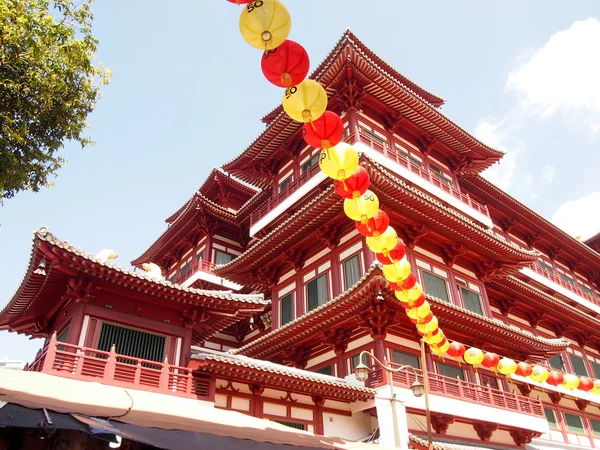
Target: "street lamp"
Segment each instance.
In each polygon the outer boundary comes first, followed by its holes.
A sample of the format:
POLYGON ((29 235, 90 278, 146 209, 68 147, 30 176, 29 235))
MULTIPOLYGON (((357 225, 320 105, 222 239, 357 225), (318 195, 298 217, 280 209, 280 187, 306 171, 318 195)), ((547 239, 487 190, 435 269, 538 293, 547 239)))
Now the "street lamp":
POLYGON ((388 382, 390 389, 393 425, 394 431, 395 447, 403 447, 401 443, 396 405, 396 396, 394 391, 393 378, 392 373, 396 373, 408 369, 412 370, 415 376, 415 380, 410 389, 415 397, 421 397, 425 392, 425 387, 418 379, 417 373, 413 366, 405 365, 398 367, 393 367, 383 363, 371 353, 366 351, 362 351, 359 356, 359 363, 356 367, 354 372, 357 380, 362 381, 367 380, 369 373, 371 369, 362 362, 364 355, 367 355, 375 361, 382 368, 389 372, 388 382))

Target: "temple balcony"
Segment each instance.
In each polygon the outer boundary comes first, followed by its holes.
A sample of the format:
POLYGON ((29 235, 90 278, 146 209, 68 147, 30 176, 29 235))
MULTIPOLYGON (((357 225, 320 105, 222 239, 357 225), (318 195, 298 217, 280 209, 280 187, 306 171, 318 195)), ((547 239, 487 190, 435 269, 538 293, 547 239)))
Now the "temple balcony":
POLYGON ((592 294, 586 292, 575 282, 570 282, 566 281, 556 274, 549 271, 537 262, 528 267, 523 268, 519 271, 524 275, 542 285, 581 305, 586 307, 600 315, 600 301, 592 294))
POLYGON ((62 377, 104 384, 189 398, 205 400, 211 400, 214 395, 211 378, 193 373, 192 369, 169 364, 167 360, 160 362, 141 359, 119 354, 114 351, 107 352, 61 342, 53 335, 46 345, 41 349, 33 362, 25 367, 24 371, 34 371, 62 377))
POLYGON ((192 265, 185 273, 181 274, 174 278, 173 283, 178 284, 184 287, 189 287, 199 280, 238 291, 240 290, 242 286, 226 279, 218 276, 213 273, 215 266, 214 262, 206 261, 201 259, 192 265))
MULTIPOLYGON (((548 426, 542 402, 540 400, 441 375, 429 371, 429 406, 432 413, 456 417, 457 421, 463 420, 468 421, 473 420, 494 423, 510 429, 528 430, 537 433, 548 433, 548 426)), ((405 404, 406 408, 423 411, 425 408, 424 397, 416 398, 409 389, 415 380, 415 376, 411 369, 393 373, 393 382, 399 399, 405 404)), ((372 368, 365 385, 372 388, 387 386, 387 376, 379 366, 372 368)), ((423 370, 415 369, 420 382, 423 382, 423 370)), ((400 366, 391 362, 390 366, 400 366)))
POLYGON ((326 179, 326 175, 321 172, 318 164, 309 167, 300 177, 291 183, 283 190, 276 195, 270 198, 268 202, 250 216, 250 236, 252 237, 293 205, 304 197, 326 179))
POLYGON ((401 146, 400 142, 389 142, 380 138, 376 135, 367 134, 362 130, 348 136, 345 141, 354 146, 356 150, 364 153, 387 169, 392 171, 407 181, 417 186, 442 201, 450 205, 473 219, 489 228, 493 228, 493 224, 487 207, 471 198, 468 193, 462 192, 437 174, 413 162, 404 154, 398 150, 401 146))

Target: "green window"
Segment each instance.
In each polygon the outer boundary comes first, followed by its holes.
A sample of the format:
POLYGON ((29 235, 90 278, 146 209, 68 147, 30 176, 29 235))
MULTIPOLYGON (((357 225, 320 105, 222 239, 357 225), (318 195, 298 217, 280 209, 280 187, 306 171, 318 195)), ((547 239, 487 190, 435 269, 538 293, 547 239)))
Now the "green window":
MULTIPOLYGON (((145 332, 108 323, 102 323, 97 349, 108 352, 115 343, 116 353, 118 354, 152 361, 163 362, 165 354, 165 348, 166 340, 165 336, 145 332)), ((126 358, 124 362, 129 362, 126 358)))
POLYGON ((557 370, 564 371, 565 369, 564 361, 562 357, 563 356, 559 354, 554 356, 548 361, 551 367, 557 370))
POLYGON ((550 428, 558 428, 558 426, 555 414, 553 409, 548 408, 544 408, 544 411, 550 428))
POLYGON ((313 371, 316 373, 333 376, 333 367, 332 365, 328 365, 315 370, 313 371))
POLYGON ((560 275, 561 279, 573 285, 575 284, 573 280, 568 276, 566 274, 560 273, 560 275))
POLYGON ((465 309, 466 309, 480 315, 484 315, 482 305, 481 298, 479 294, 464 287, 460 287, 460 289, 463 299, 465 309))
POLYGON ((289 185, 291 182, 291 176, 281 182, 279 186, 279 192, 281 192, 285 190, 289 185))
MULTIPOLYGON (((358 366, 359 362, 359 355, 361 354, 357 354, 352 356, 351 361, 351 366, 352 372, 358 366)), ((369 366, 369 356, 365 353, 362 358, 362 363, 368 366, 369 366)))
POLYGON ((591 426, 593 431, 593 434, 596 436, 600 436, 600 420, 590 419, 591 426))
POLYGON ((228 263, 235 259, 235 256, 219 250, 216 250, 215 254, 216 256, 216 264, 219 265, 228 263))
POLYGON ((578 415, 569 414, 565 413, 564 415, 567 426, 567 429, 572 432, 581 433, 585 433, 582 422, 581 417, 577 416, 578 415))
POLYGON ((293 313, 292 315, 293 303, 293 297, 291 293, 281 298, 280 302, 281 316, 281 325, 284 325, 292 321, 293 313))
POLYGON ((432 171, 435 177, 441 181, 449 185, 452 185, 452 181, 446 177, 442 171, 437 167, 433 165, 430 165, 432 171))
POLYGON ((327 278, 325 273, 317 278, 308 283, 307 287, 308 299, 308 310, 310 311, 322 305, 327 302, 328 293, 327 284, 327 278))
POLYGON ((451 378, 456 379, 465 380, 465 374, 463 369, 458 367, 447 364, 442 363, 438 363, 438 372, 442 375, 451 378))
POLYGON ((286 426, 292 428, 300 430, 305 430, 306 432, 306 425, 302 423, 294 422, 289 421, 275 420, 275 422, 286 426))
POLYGON ((540 266, 550 273, 554 273, 554 270, 552 266, 548 264, 541 260, 537 261, 539 262, 540 266))
POLYGON ((422 270, 422 275, 425 288, 425 292, 427 292, 427 294, 447 302, 449 302, 450 298, 448 292, 448 284, 445 279, 431 273, 422 270))
POLYGON ((580 357, 574 355, 570 355, 571 365, 572 363, 574 373, 579 376, 588 376, 588 375, 584 360, 580 357))
POLYGON ((319 157, 319 153, 315 154, 315 155, 302 165, 302 173, 303 173, 307 172, 310 168, 316 165, 318 165, 319 157))
POLYGON ((412 366, 413 368, 420 369, 420 360, 418 356, 408 353, 396 350, 393 350, 393 360, 396 364, 412 366))
POLYGON ((347 290, 354 285, 358 281, 360 277, 358 254, 344 261, 344 270, 345 284, 347 290))

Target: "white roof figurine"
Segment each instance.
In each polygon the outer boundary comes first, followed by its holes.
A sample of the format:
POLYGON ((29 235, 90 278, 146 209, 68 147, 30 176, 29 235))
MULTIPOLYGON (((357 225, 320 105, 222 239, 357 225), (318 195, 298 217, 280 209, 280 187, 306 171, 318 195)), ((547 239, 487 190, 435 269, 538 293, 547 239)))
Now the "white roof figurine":
POLYGON ((154 280, 158 280, 162 278, 162 271, 160 267, 154 263, 144 263, 143 265, 142 263, 142 268, 147 272, 148 272, 147 278, 154 280))
POLYGON ((113 250, 109 249, 103 249, 95 256, 95 260, 100 263, 102 264, 106 264, 109 260, 115 259, 119 256, 113 250))

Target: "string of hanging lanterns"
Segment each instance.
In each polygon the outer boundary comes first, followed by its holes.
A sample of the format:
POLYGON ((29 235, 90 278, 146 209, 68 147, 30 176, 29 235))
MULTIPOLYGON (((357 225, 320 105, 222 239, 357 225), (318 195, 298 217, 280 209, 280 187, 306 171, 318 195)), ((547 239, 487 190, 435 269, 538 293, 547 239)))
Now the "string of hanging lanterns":
POLYGON ((327 109, 328 100, 326 91, 319 82, 307 78, 310 62, 309 55, 299 43, 287 39, 291 28, 290 14, 280 0, 226 0, 231 3, 246 5, 241 13, 239 23, 240 32, 248 44, 263 51, 261 69, 266 79, 274 85, 285 89, 282 102, 283 109, 290 118, 303 124, 302 136, 308 145, 321 150, 319 164, 321 171, 334 180, 335 192, 344 199, 343 211, 354 223, 359 233, 365 237, 366 244, 383 266, 383 275, 395 293, 396 298, 432 352, 442 358, 446 354, 459 362, 464 361, 476 370, 480 366, 509 377, 514 374, 539 383, 545 383, 571 390, 575 389, 600 395, 600 381, 555 370, 548 371, 544 366, 521 362, 473 347, 467 349, 463 343, 448 341, 438 322, 410 264, 406 257, 406 249, 391 226, 389 216, 379 208, 379 200, 376 194, 369 190, 370 178, 367 170, 359 164, 358 151, 342 141, 343 123, 339 115, 327 109))

